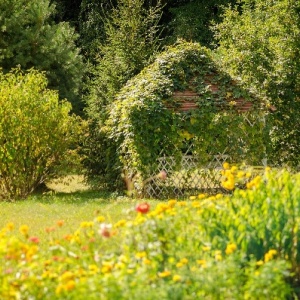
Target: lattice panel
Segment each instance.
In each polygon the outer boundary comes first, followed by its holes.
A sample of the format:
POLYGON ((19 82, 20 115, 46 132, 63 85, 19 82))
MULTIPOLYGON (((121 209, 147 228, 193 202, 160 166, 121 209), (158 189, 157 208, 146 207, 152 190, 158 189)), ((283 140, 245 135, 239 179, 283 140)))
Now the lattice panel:
MULTIPOLYGON (((168 197, 181 197, 191 195, 200 192, 215 192, 221 188, 220 183, 222 166, 224 162, 230 160, 230 156, 224 153, 218 153, 217 155, 213 155, 210 162, 202 166, 199 157, 192 155, 183 155, 179 164, 178 164, 173 156, 163 156, 158 159, 158 166, 156 174, 163 170, 168 174, 165 182, 158 178, 156 178, 152 181, 148 183, 145 189, 146 196, 155 198, 168 197)), ((190 153, 190 147, 185 153, 190 153)), ((154 173, 152 177, 156 177, 154 173)))
MULTIPOLYGON (((206 144, 204 149, 210 149, 204 153, 206 157, 201 159, 201 154, 197 154, 197 147, 199 147, 199 140, 194 140, 195 146, 192 141, 188 139, 185 150, 179 162, 174 157, 161 154, 161 156, 158 160, 158 166, 156 170, 152 175, 153 179, 144 186, 144 194, 149 197, 159 198, 184 197, 191 195, 196 195, 199 193, 215 193, 222 190, 221 184, 221 172, 224 162, 230 162, 239 163, 243 162, 254 165, 265 165, 266 161, 264 149, 255 147, 250 148, 246 145, 253 137, 251 131, 249 132, 249 127, 254 129, 256 125, 259 131, 264 125, 264 114, 260 114, 254 115, 249 112, 243 112, 243 121, 237 124, 240 131, 235 131, 232 136, 229 131, 222 131, 228 139, 224 144, 225 150, 219 151, 224 147, 220 144, 212 142, 209 148, 206 144), (167 178, 164 181, 155 175, 164 170, 167 174, 167 178)), ((215 126, 222 126, 222 122, 216 119, 215 126)))

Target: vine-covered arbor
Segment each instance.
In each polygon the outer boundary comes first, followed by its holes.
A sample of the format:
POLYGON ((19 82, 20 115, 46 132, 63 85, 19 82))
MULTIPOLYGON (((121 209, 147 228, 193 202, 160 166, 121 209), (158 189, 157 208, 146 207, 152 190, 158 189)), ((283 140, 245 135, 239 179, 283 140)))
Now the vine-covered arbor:
POLYGON ((264 103, 255 98, 249 91, 244 90, 219 67, 211 51, 195 43, 181 42, 175 46, 168 48, 165 52, 158 56, 153 64, 147 67, 123 88, 112 106, 109 120, 106 128, 111 138, 118 143, 118 154, 120 161, 120 169, 129 188, 149 196, 179 196, 202 191, 210 192, 220 188, 219 182, 220 176, 219 170, 224 161, 254 165, 261 165, 265 155, 264 117, 266 113, 264 107, 264 103), (168 176, 163 180, 165 172, 168 176))

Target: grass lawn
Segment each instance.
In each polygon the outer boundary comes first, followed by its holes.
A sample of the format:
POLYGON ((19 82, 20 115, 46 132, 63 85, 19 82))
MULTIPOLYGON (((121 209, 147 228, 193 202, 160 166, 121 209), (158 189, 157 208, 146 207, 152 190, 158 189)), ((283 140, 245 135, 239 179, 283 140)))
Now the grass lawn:
MULTIPOLYGON (((16 230, 16 234, 18 234, 18 228, 25 224, 29 226, 31 236, 38 236, 43 242, 43 236, 47 235, 46 228, 57 227, 57 221, 63 221, 63 225, 59 230, 59 237, 73 232, 79 227, 81 222, 86 221, 91 221, 98 216, 104 216, 107 223, 113 223, 123 218, 129 210, 133 209, 139 201, 135 199, 124 197, 118 197, 112 194, 91 190, 84 186, 79 177, 75 177, 75 179, 69 180, 67 184, 60 181, 53 182, 49 185, 53 191, 43 194, 32 195, 25 200, 21 200, 13 202, 0 202, 0 228, 10 222, 14 223, 16 230)), ((159 201, 151 200, 149 202, 154 205, 159 201)))

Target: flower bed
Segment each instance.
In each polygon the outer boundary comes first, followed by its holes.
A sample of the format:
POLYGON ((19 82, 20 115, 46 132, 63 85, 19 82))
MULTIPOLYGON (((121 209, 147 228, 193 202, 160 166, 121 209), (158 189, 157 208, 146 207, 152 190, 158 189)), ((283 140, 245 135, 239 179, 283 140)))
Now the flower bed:
POLYGON ((225 165, 223 186, 232 192, 237 186, 247 186, 247 189, 236 189, 232 195, 223 195, 207 196, 203 194, 193 196, 187 201, 170 200, 151 208, 145 201, 131 209, 124 219, 112 224, 100 216, 89 222, 82 222, 76 232, 59 238, 59 228, 65 225, 62 221, 57 223, 55 232, 49 229, 47 243, 40 243, 39 237, 30 235, 30 229, 25 224, 16 230, 11 222, 0 230, 0 299, 284 299, 296 292, 295 286, 299 278, 299 237, 300 181, 299 174, 293 175, 285 171, 278 172, 267 170, 260 176, 252 176, 249 172, 225 165), (15 230, 22 232, 22 238, 17 238, 15 230))

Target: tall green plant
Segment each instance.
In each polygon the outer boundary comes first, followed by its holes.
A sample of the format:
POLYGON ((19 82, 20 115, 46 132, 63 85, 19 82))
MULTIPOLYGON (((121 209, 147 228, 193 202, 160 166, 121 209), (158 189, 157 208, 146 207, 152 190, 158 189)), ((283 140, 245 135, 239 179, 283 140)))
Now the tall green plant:
POLYGON ((213 43, 214 36, 211 27, 212 22, 219 22, 221 19, 222 5, 237 2, 234 0, 229 1, 227 0, 195 0, 193 1, 182 1, 183 3, 178 4, 174 7, 171 7, 169 10, 172 16, 172 19, 169 24, 169 29, 171 32, 170 40, 173 41, 179 38, 182 38, 188 41, 198 42, 204 46, 211 47, 213 43))
POLYGON ((79 92, 83 70, 83 65, 79 50, 75 45, 77 37, 73 29, 65 22, 55 23, 53 19, 55 14, 55 6, 49 4, 49 0, 4 0, 0 2, 0 65, 5 73, 19 65, 24 70, 34 67, 39 70, 45 71, 48 79, 50 88, 58 90, 61 98, 67 98, 73 105, 73 110, 79 110, 80 104, 79 92))
POLYGON ((46 89, 47 81, 44 75, 33 69, 25 74, 18 69, 15 70, 5 75, 0 72, 0 198, 12 198, 25 197, 50 176, 54 166, 61 161, 72 143, 74 142, 73 133, 79 129, 73 117, 69 116, 71 105, 66 102, 59 103, 59 98, 57 92, 46 89))
POLYGON ((241 8, 228 8, 225 12, 223 22, 216 26, 216 36, 219 40, 219 47, 217 52, 222 65, 231 75, 239 80, 256 94, 268 101, 273 111, 269 116, 267 122, 272 140, 269 156, 275 163, 287 163, 298 166, 300 157, 300 137, 298 113, 300 108, 299 94, 300 88, 300 57, 299 53, 300 17, 299 13, 300 7, 300 2, 295 0, 272 0, 264 1, 260 0, 250 1, 240 1, 241 8))
POLYGON ((157 52, 159 47, 158 28, 158 22, 160 18, 162 9, 160 4, 154 7, 144 8, 144 0, 132 1, 134 0, 120 0, 117 5, 112 10, 104 19, 105 43, 100 46, 96 65, 92 73, 92 79, 90 84, 89 95, 87 99, 87 112, 90 122, 90 134, 85 144, 85 152, 88 154, 85 163, 90 177, 100 176, 110 187, 115 188, 119 178, 112 170, 111 165, 115 169, 119 164, 116 154, 116 143, 108 140, 106 134, 100 131, 108 116, 108 107, 114 100, 121 87, 132 77, 138 73, 151 61, 153 54, 157 52))

